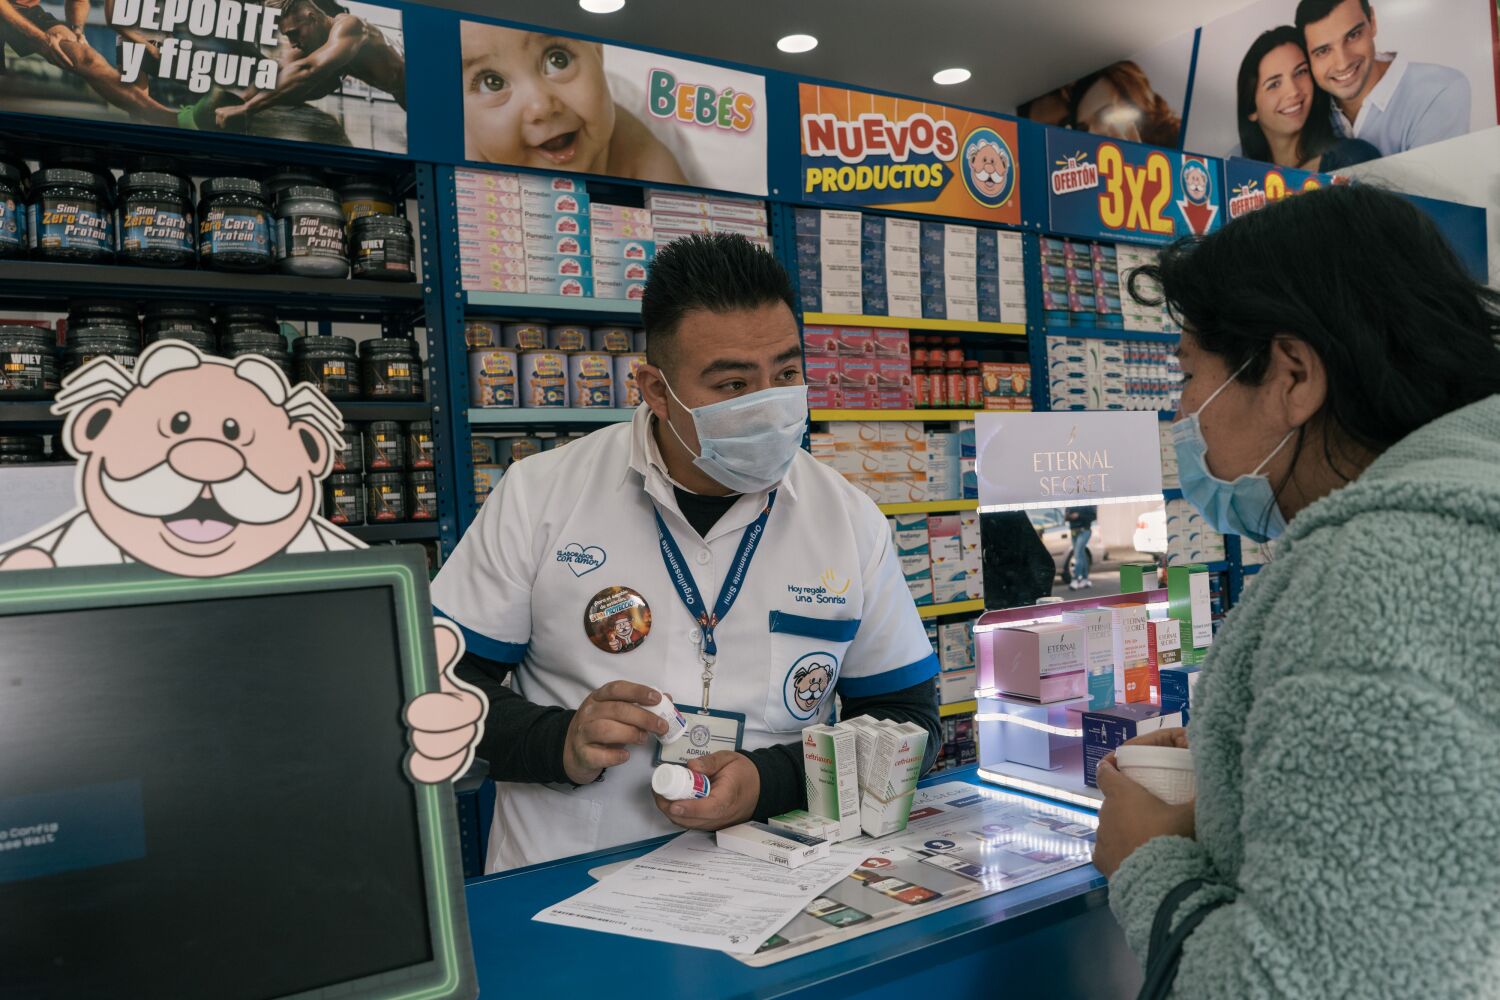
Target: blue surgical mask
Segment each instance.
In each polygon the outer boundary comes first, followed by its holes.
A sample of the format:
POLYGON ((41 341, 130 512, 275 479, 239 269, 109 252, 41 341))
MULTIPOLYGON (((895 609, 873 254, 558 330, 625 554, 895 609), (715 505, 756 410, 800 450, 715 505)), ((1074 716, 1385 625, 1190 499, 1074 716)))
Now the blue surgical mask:
MULTIPOLYGON (((772 388, 689 410, 667 383, 669 394, 693 417, 700 448, 693 465, 719 483, 740 493, 754 493, 769 489, 781 481, 789 469, 803 440, 808 416, 806 385, 772 388)), ((673 434, 691 452, 674 426, 673 434)))
POLYGON ((1254 471, 1230 482, 1214 476, 1209 470, 1206 459, 1208 446, 1201 429, 1199 416, 1227 386, 1235 381, 1251 362, 1247 361, 1192 414, 1173 425, 1172 432, 1182 494, 1201 513, 1208 524, 1220 533, 1241 535, 1259 543, 1280 537, 1288 526, 1279 509, 1271 482, 1261 472, 1297 432, 1289 432, 1272 452, 1254 471))

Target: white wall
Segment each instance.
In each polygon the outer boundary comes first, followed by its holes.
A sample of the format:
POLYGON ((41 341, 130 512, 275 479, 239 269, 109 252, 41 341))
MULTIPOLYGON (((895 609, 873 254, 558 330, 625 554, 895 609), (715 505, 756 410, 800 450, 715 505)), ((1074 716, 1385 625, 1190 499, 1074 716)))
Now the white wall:
POLYGON ((1406 193, 1485 208, 1487 216, 1489 284, 1500 289, 1500 168, 1500 125, 1485 130, 1356 166, 1341 172, 1357 179, 1378 182, 1406 193))

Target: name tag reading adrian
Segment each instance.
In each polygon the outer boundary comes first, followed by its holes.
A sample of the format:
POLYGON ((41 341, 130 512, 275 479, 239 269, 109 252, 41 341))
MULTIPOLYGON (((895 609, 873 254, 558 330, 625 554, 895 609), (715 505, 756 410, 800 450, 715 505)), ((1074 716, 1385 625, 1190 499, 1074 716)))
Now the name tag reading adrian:
POLYGON ((679 708, 687 724, 684 735, 670 744, 657 746, 654 763, 670 763, 685 764, 691 760, 720 751, 741 749, 746 716, 742 713, 736 713, 696 709, 691 710, 679 708))

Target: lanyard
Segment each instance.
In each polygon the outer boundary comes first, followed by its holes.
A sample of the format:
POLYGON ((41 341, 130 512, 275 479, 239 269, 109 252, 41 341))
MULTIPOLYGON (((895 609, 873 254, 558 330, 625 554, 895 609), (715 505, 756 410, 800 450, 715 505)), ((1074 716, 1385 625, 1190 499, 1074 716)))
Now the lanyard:
POLYGON ((696 585, 676 542, 657 509, 653 505, 662 556, 669 576, 684 604, 699 626, 701 635, 700 658, 703 665, 703 711, 708 711, 710 689, 717 650, 714 632, 716 627, 726 617, 741 590, 752 559, 763 536, 778 491, 772 489, 760 515, 744 530, 731 566, 722 586, 715 606, 711 610, 699 595, 696 585))

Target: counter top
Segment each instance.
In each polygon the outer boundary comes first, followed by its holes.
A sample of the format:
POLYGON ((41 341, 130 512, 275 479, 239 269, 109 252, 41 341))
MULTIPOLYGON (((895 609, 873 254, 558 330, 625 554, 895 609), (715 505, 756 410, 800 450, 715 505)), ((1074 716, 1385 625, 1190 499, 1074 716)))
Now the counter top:
MULTIPOLYGON (((481 996, 579 996, 613 1000, 738 997, 912 996, 924 977, 940 974, 945 995, 972 996, 975 988, 995 989, 1003 969, 1008 993, 1030 982, 1051 997, 1132 995, 1140 974, 1106 906, 1106 879, 1089 865, 763 968, 751 968, 722 953, 534 922, 533 914, 594 884, 588 871, 642 855, 670 838, 652 840, 494 875, 471 882, 465 891, 481 996)), ((980 784, 973 767, 931 776, 923 784, 959 781, 980 784)))

